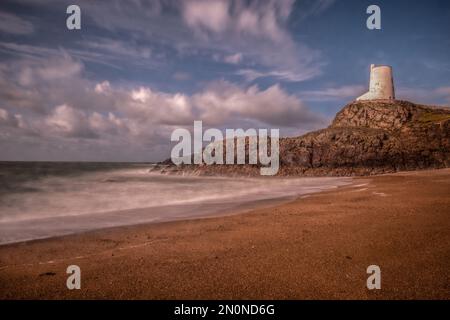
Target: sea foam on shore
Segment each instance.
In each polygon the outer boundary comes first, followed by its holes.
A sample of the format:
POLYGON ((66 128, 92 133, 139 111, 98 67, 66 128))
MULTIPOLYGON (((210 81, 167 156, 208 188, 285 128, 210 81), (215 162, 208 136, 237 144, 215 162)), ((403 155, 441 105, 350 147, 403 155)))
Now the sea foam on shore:
POLYGON ((138 164, 117 166, 105 165, 88 166, 83 164, 72 166, 64 171, 56 164, 37 167, 31 164, 27 166, 22 163, 23 169, 11 168, 11 164, 1 166, 1 176, 3 187, 0 191, 0 244, 57 236, 109 227, 218 215, 244 208, 250 209, 263 202, 285 199, 349 184, 350 178, 228 178, 214 177, 170 176, 147 172, 151 165, 138 164))

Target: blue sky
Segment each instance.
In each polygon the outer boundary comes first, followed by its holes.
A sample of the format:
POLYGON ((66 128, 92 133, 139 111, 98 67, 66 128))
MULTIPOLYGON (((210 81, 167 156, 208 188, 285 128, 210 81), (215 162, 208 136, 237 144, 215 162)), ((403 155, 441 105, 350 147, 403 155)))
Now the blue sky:
POLYGON ((370 63, 393 65, 397 98, 428 104, 448 105, 450 101, 450 4, 446 1, 401 1, 327 0, 311 1, 202 0, 105 1, 7 0, 0 3, 0 134, 1 160, 85 160, 108 161, 155 161, 167 157, 171 149, 170 134, 174 128, 192 126, 193 120, 203 120, 205 126, 224 128, 280 128, 282 135, 296 135, 326 126, 337 111, 367 90, 370 63), (81 9, 81 30, 69 31, 66 27, 66 9, 69 4, 78 4, 81 9), (376 3, 381 9, 381 30, 367 30, 366 25, 366 7, 376 3))

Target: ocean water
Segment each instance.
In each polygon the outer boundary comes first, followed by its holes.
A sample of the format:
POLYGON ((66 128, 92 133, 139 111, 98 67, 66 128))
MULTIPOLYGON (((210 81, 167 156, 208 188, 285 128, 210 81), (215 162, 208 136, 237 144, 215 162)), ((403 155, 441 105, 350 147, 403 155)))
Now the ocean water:
POLYGON ((351 184, 351 178, 276 178, 272 177, 236 178, 184 176, 172 176, 148 172, 153 164, 69 163, 18 163, 0 163, 0 244, 57 236, 110 227, 219 215, 294 198, 298 196, 351 184))

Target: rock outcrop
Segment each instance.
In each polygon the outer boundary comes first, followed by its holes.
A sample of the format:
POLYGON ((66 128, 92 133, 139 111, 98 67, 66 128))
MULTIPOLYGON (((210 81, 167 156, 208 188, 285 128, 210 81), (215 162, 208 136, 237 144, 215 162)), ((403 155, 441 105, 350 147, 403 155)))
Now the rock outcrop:
MULTIPOLYGON (((279 175, 337 176, 366 175, 385 173, 407 170, 450 167, 450 109, 420 105, 405 101, 355 101, 344 107, 336 116, 333 122, 328 128, 297 137, 280 139, 280 166, 279 175)), ((164 167, 164 172, 181 173, 187 172, 202 175, 259 175, 259 167, 255 165, 216 165, 206 166, 186 165, 180 166, 168 165, 164 167)))

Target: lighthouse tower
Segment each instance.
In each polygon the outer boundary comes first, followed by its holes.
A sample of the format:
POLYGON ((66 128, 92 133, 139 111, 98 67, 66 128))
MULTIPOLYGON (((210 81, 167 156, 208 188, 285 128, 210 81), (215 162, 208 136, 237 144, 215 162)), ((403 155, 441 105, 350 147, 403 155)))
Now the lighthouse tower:
POLYGON ((395 93, 394 88, 392 67, 383 65, 375 66, 373 63, 370 67, 370 76, 369 91, 363 95, 357 98, 358 101, 363 100, 395 100, 395 93))

